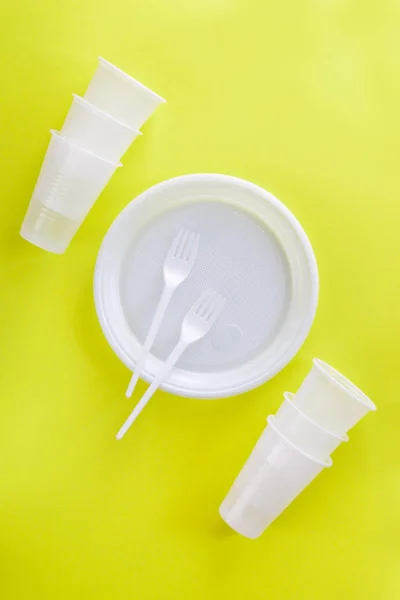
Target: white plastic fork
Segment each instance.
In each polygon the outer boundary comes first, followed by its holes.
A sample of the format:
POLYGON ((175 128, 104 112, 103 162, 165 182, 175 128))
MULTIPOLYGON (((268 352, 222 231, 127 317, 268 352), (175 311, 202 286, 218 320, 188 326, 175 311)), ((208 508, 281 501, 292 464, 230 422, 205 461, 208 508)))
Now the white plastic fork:
POLYGON ((185 316, 181 328, 180 339, 151 384, 120 430, 117 435, 117 439, 121 439, 127 431, 179 359, 188 346, 204 337, 209 331, 222 312, 225 304, 225 299, 214 291, 209 291, 202 295, 185 316))
POLYGON ((175 238, 167 254, 163 267, 164 287, 163 291, 140 355, 126 392, 127 399, 132 395, 145 364, 147 357, 159 330, 162 320, 167 309, 172 296, 177 287, 186 280, 191 271, 198 252, 200 237, 198 234, 185 230, 181 230, 175 238))

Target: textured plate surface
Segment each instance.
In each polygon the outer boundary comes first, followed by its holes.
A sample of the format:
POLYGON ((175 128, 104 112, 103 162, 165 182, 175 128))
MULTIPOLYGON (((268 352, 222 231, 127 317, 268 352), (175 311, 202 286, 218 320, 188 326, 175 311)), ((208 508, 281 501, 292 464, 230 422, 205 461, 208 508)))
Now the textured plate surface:
POLYGON ((225 396, 243 391, 268 379, 285 366, 301 345, 311 325, 316 306, 318 283, 315 260, 306 236, 292 214, 271 195, 254 185, 227 176, 195 175, 173 179, 150 189, 129 205, 115 221, 104 240, 97 264, 95 288, 96 304, 101 324, 110 344, 129 368, 133 368, 152 319, 163 286, 162 267, 168 249, 179 229, 185 228, 198 232, 201 236, 198 256, 190 276, 175 292, 146 366, 145 379, 151 379, 178 339, 183 315, 205 289, 214 289, 226 297, 226 309, 210 334, 191 347, 184 355, 163 387, 176 393, 205 397, 225 396))

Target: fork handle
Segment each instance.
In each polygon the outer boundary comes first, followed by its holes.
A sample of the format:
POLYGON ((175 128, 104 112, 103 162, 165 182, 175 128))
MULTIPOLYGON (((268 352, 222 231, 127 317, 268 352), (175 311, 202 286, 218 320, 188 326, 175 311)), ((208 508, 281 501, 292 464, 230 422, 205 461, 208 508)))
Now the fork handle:
POLYGON ((166 377, 179 359, 188 346, 188 342, 181 339, 174 348, 155 378, 124 424, 117 435, 117 439, 121 439, 141 412, 166 377))
POLYGON ((153 344, 170 301, 175 288, 176 287, 170 286, 165 284, 162 294, 157 307, 149 330, 143 346, 142 351, 128 386, 125 397, 130 398, 135 388, 146 362, 150 350, 153 344))

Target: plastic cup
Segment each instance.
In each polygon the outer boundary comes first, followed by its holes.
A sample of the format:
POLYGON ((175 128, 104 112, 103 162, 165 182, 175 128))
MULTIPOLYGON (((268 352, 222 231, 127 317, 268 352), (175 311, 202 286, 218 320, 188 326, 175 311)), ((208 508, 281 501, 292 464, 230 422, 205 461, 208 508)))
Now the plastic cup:
POLYGON ((139 129, 148 120, 159 104, 166 102, 163 98, 104 59, 99 56, 99 65, 84 96, 87 101, 134 129, 139 129))
POLYGON ((268 420, 268 424, 253 451, 220 507, 220 514, 223 520, 233 529, 245 537, 252 538, 258 537, 313 480, 326 467, 331 467, 332 459, 319 460, 303 452, 285 437, 276 427, 274 417, 270 416, 268 420))
POLYGON ((358 388, 336 370, 324 362, 318 359, 314 359, 312 368, 295 395, 293 402, 301 411, 327 430, 337 435, 342 436, 370 411, 376 410, 375 404, 358 388))
POLYGON ((114 162, 118 162, 128 149, 138 135, 143 135, 139 131, 130 127, 119 121, 83 98, 73 94, 73 101, 62 128, 60 135, 84 149, 92 153, 101 158, 114 162))
POLYGON ((342 442, 348 442, 348 435, 340 436, 336 435, 325 429, 302 412, 293 402, 294 394, 286 392, 284 395, 284 401, 275 415, 275 419, 274 423, 277 429, 291 442, 301 450, 313 457, 322 460, 329 456, 342 442))
POLYGON ((52 131, 52 136, 20 233, 24 239, 46 250, 56 253, 63 253, 94 203, 110 179, 117 167, 122 165, 101 158, 79 147, 62 137, 58 132, 52 131))

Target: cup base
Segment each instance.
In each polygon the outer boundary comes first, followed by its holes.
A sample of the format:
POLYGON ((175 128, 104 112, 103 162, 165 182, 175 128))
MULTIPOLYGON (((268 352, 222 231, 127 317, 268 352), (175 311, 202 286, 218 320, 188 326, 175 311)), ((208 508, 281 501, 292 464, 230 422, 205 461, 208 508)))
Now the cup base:
POLYGON ((79 226, 79 222, 55 211, 49 208, 36 199, 32 199, 20 231, 21 237, 32 244, 51 253, 60 254, 64 253, 79 226))
POLYGON ((219 514, 223 521, 233 530, 237 533, 249 539, 255 539, 261 536, 268 525, 265 525, 263 516, 258 514, 257 510, 253 507, 248 507, 244 514, 236 518, 230 518, 230 511, 222 504, 219 509, 219 514))

